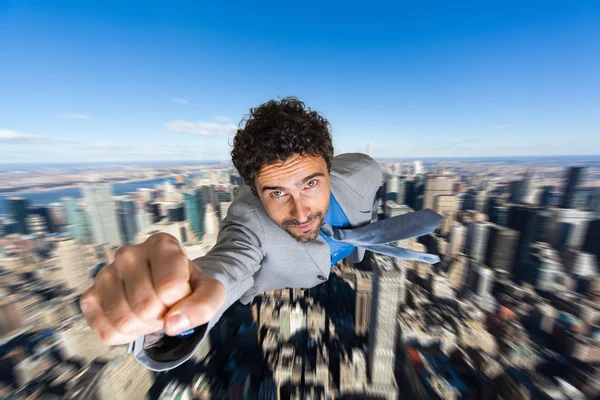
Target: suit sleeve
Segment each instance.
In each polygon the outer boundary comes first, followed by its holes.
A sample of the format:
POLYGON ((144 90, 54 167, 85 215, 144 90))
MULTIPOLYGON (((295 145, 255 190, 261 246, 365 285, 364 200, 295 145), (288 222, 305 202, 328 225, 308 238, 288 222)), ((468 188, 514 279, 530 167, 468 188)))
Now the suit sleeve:
POLYGON ((255 209, 248 203, 234 200, 229 209, 226 217, 223 221, 216 244, 206 255, 193 260, 206 276, 217 280, 223 284, 226 290, 226 299, 223 305, 209 322, 196 328, 193 338, 172 348, 164 349, 175 356, 170 359, 159 363, 147 351, 139 351, 133 356, 142 364, 153 371, 163 371, 173 369, 188 360, 201 345, 210 331, 220 319, 223 313, 249 289, 253 286, 253 276, 266 255, 264 243, 264 229, 255 209))
POLYGON ((215 246, 205 255, 194 260, 205 275, 222 283, 226 290, 227 295, 225 303, 208 325, 209 330, 213 327, 223 313, 249 289, 253 286, 254 281, 253 276, 260 266, 266 254, 264 240, 264 229, 256 211, 250 204, 240 201, 234 201, 231 205, 221 227, 215 246))

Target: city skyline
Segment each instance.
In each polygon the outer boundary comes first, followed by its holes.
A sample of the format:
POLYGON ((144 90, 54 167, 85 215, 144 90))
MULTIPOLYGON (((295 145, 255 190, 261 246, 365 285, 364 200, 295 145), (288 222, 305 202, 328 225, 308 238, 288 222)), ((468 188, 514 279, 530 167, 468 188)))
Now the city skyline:
POLYGON ((330 119, 336 153, 363 151, 371 144, 373 158, 418 158, 587 155, 600 154, 600 117, 594 111, 599 103, 600 6, 591 2, 462 6, 442 4, 365 9, 318 5, 292 9, 280 4, 266 12, 241 4, 229 9, 219 4, 201 5, 182 4, 176 9, 132 3, 125 5, 108 2, 98 4, 61 2, 51 9, 38 2, 9 2, 0 6, 0 38, 0 51, 10 62, 0 64, 0 83, 4 95, 0 100, 0 163, 43 162, 94 162, 210 160, 227 161, 234 131, 248 110, 270 99, 294 95, 330 119))

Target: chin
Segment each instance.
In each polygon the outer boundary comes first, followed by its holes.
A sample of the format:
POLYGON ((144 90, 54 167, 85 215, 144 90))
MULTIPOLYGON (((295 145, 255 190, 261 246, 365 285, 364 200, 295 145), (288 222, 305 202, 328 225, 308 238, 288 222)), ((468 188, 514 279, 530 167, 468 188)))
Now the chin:
POLYGON ((320 230, 320 226, 319 228, 312 231, 299 234, 298 232, 294 232, 293 230, 289 229, 285 229, 287 233, 291 235, 294 239, 301 243, 307 243, 316 240, 319 235, 320 230))

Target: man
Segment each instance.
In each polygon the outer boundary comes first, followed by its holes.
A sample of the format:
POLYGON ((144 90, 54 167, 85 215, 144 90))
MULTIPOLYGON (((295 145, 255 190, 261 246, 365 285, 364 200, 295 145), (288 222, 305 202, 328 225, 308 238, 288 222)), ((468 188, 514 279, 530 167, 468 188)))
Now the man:
MULTIPOLYGON (((154 234, 142 244, 120 247, 115 256, 115 260, 100 271, 93 286, 82 297, 80 303, 89 325, 105 343, 115 345, 130 343, 136 359, 152 370, 167 370, 177 366, 189 358, 226 309, 238 299, 246 304, 263 291, 288 287, 311 288, 328 279, 330 267, 349 255, 354 263, 362 260, 366 249, 392 254, 408 254, 409 250, 380 245, 390 242, 390 230, 375 243, 372 233, 363 233, 357 247, 341 237, 348 234, 338 229, 362 227, 370 223, 377 209, 375 197, 382 180, 380 166, 365 154, 344 154, 333 157, 333 147, 328 120, 295 98, 285 98, 279 101, 270 101, 252 110, 244 126, 237 131, 231 152, 233 164, 244 180, 223 221, 216 245, 204 256, 191 261, 176 238, 163 233, 154 234)), ((439 222, 438 214, 430 212, 425 230, 416 236, 432 231, 439 222)), ((431 262, 438 259, 412 254, 413 258, 431 262)), ((408 230, 417 232, 421 220, 417 219, 408 230)))

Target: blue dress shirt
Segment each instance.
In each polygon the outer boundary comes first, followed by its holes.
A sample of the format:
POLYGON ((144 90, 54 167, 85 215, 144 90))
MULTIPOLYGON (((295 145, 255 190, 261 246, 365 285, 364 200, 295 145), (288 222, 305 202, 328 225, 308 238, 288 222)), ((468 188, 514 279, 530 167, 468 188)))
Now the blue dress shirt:
MULTIPOLYGON (((341 207, 331 192, 330 195, 330 205, 325 217, 324 222, 338 228, 351 228, 351 225, 341 207)), ((331 256, 331 267, 339 261, 352 254, 356 246, 350 244, 342 243, 332 240, 321 231, 320 234, 327 242, 329 244, 331 256)))

